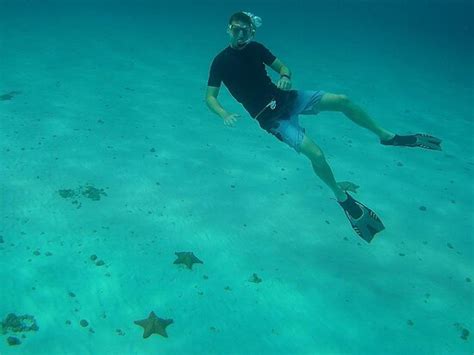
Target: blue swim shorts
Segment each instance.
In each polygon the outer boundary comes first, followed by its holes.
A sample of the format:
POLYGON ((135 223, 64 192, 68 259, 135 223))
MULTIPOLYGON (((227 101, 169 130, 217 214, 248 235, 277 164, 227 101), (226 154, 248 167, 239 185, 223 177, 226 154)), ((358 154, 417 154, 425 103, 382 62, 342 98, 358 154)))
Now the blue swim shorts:
POLYGON ((297 152, 300 153, 300 147, 304 138, 305 130, 299 123, 299 114, 307 114, 311 112, 315 114, 319 112, 318 106, 325 92, 321 90, 313 91, 315 90, 298 90, 294 101, 286 114, 280 117, 275 121, 272 124, 268 131, 280 140, 287 144, 297 152))

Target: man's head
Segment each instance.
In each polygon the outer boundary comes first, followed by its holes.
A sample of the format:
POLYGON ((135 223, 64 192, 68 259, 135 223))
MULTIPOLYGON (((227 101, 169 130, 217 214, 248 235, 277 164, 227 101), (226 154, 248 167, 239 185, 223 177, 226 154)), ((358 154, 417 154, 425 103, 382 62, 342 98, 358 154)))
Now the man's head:
POLYGON ((229 20, 228 31, 230 38, 230 43, 233 48, 240 49, 244 48, 253 38, 256 30, 253 22, 250 16, 243 12, 237 12, 232 15, 229 20))

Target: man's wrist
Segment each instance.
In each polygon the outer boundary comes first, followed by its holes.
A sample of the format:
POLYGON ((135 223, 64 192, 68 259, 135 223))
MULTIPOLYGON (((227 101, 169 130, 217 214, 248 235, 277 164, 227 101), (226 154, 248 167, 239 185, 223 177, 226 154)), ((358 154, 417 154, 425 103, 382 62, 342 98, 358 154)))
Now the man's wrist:
POLYGON ((223 120, 224 119, 229 115, 229 113, 225 111, 221 113, 220 116, 223 120))

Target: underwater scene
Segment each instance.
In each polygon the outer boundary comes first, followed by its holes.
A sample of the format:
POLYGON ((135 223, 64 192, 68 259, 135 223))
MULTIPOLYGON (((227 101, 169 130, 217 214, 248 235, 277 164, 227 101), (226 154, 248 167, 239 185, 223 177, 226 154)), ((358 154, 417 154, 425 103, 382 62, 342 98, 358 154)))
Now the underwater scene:
POLYGON ((216 1, 86 0, 0 0, 0 354, 258 354, 474 354, 474 40, 474 2, 461 0, 216 1))

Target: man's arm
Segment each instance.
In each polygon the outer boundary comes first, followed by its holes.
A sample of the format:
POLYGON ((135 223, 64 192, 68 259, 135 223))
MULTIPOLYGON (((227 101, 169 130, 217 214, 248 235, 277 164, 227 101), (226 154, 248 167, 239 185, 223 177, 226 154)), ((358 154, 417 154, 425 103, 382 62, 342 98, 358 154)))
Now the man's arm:
POLYGON ((233 127, 237 120, 240 115, 236 114, 228 113, 220 104, 217 99, 219 91, 219 87, 208 86, 206 94, 206 103, 209 108, 223 119, 225 125, 228 126, 233 127))
POLYGON ((205 100, 207 105, 211 110, 222 118, 224 118, 230 114, 221 106, 222 105, 218 102, 217 98, 220 89, 219 87, 207 86, 206 96, 205 100))
POLYGON ((273 61, 273 62, 270 67, 276 72, 280 74, 280 76, 287 76, 290 80, 291 76, 291 72, 290 69, 283 64, 282 61, 277 58, 273 61))
POLYGON ((280 78, 277 83, 277 87, 280 89, 285 90, 290 90, 291 88, 291 73, 290 69, 283 64, 277 57, 270 66, 273 70, 280 74, 280 78))

